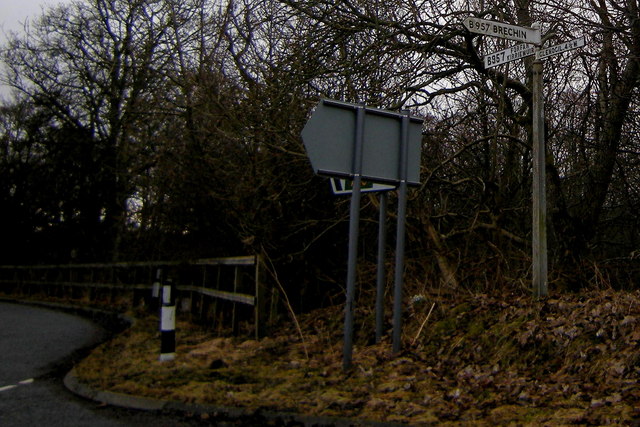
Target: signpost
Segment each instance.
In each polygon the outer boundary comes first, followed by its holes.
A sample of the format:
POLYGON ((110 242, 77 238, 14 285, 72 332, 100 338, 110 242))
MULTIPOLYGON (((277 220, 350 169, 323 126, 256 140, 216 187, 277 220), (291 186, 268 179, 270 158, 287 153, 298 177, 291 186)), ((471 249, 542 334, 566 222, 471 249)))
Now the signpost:
MULTIPOLYGON (((398 201, 393 326, 393 348, 395 353, 400 350, 401 327, 402 279, 404 268, 404 242, 407 190, 408 185, 419 185, 419 177, 423 119, 410 116, 407 111, 399 113, 367 107, 363 105, 323 99, 318 104, 302 131, 302 138, 313 168, 317 174, 352 179, 349 233, 349 241, 344 331, 343 370, 350 369, 352 361, 354 296, 355 292, 359 214, 363 179, 375 183, 395 184, 398 188, 398 201)), ((377 315, 377 322, 382 318, 377 315)), ((386 200, 383 207, 386 211, 386 200)))
POLYGON ((553 55, 584 46, 585 42, 584 36, 573 40, 536 51, 536 60, 533 64, 533 145, 533 235, 533 262, 532 275, 534 296, 538 298, 548 296, 548 289, 547 241, 546 226, 546 179, 544 117, 543 77, 543 64, 542 59, 553 55))
POLYGON ((546 48, 541 48, 541 33, 539 28, 518 27, 468 16, 462 23, 470 32, 519 41, 535 45, 535 47, 529 47, 522 44, 484 56, 484 65, 486 69, 536 54, 533 65, 532 92, 532 139, 533 173, 532 196, 533 201, 532 214, 532 284, 534 296, 538 298, 548 296, 547 238, 546 231, 546 181, 544 117, 543 78, 543 64, 542 59, 553 55, 584 46, 586 41, 584 37, 577 38, 570 41, 546 48))

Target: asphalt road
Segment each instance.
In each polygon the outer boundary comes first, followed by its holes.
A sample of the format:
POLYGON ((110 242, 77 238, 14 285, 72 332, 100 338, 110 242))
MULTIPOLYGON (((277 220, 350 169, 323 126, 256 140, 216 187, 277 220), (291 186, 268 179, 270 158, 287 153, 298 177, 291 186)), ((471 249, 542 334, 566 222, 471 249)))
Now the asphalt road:
POLYGON ((203 421, 183 417, 178 415, 130 410, 106 406, 77 397, 64 387, 62 378, 80 354, 79 350, 100 342, 106 335, 102 328, 83 318, 47 309, 8 303, 0 303, 0 427, 45 426, 90 426, 94 427, 121 426, 190 426, 203 425, 203 421))

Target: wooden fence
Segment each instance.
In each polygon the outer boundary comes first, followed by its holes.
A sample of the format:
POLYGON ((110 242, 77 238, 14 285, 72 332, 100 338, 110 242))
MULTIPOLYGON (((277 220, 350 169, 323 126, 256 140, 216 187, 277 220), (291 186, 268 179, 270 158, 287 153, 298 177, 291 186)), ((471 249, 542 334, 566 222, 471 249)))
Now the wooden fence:
POLYGON ((127 262, 53 265, 10 265, 0 266, 0 292, 11 295, 24 296, 38 295, 69 300, 79 300, 89 303, 103 303, 136 307, 144 305, 153 310, 157 308, 158 302, 152 295, 154 281, 171 279, 176 285, 178 312, 189 313, 199 321, 206 322, 221 330, 230 328, 235 332, 252 332, 256 337, 265 336, 267 326, 275 316, 277 299, 273 289, 265 285, 262 259, 258 256, 243 256, 241 257, 211 258, 185 261, 127 262))

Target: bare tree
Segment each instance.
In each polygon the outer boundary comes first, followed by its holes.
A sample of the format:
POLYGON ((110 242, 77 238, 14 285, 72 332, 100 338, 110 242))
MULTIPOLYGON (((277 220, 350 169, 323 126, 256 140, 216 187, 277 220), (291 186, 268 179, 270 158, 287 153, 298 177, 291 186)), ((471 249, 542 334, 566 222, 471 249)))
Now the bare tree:
POLYGON ((127 200, 132 193, 137 153, 150 142, 138 139, 138 124, 151 114, 148 102, 162 88, 157 71, 163 61, 162 50, 168 19, 168 12, 162 3, 142 0, 130 1, 93 0, 50 9, 36 22, 24 38, 11 39, 3 58, 9 69, 6 81, 50 110, 58 123, 84 131, 100 148, 101 166, 110 179, 104 191, 102 214, 109 235, 113 240, 113 257, 117 258, 127 216, 127 200))

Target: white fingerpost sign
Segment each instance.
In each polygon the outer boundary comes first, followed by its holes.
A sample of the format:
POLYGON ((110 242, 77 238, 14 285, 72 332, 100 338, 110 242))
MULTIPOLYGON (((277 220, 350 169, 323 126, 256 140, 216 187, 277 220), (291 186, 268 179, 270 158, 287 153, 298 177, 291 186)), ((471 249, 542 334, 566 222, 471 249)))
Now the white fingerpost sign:
POLYGON ((522 58, 534 55, 536 51, 534 46, 529 46, 526 44, 518 44, 518 45, 484 56, 484 65, 485 69, 490 68, 522 58))
POLYGON ((533 28, 516 26, 488 20, 472 17, 468 17, 462 22, 470 32, 523 42, 526 43, 539 45, 541 42, 541 33, 539 29, 533 28))
POLYGON ((571 50, 578 48, 584 47, 586 43, 584 36, 559 44, 545 48, 539 49, 536 53, 536 59, 540 60, 550 56, 571 50))

